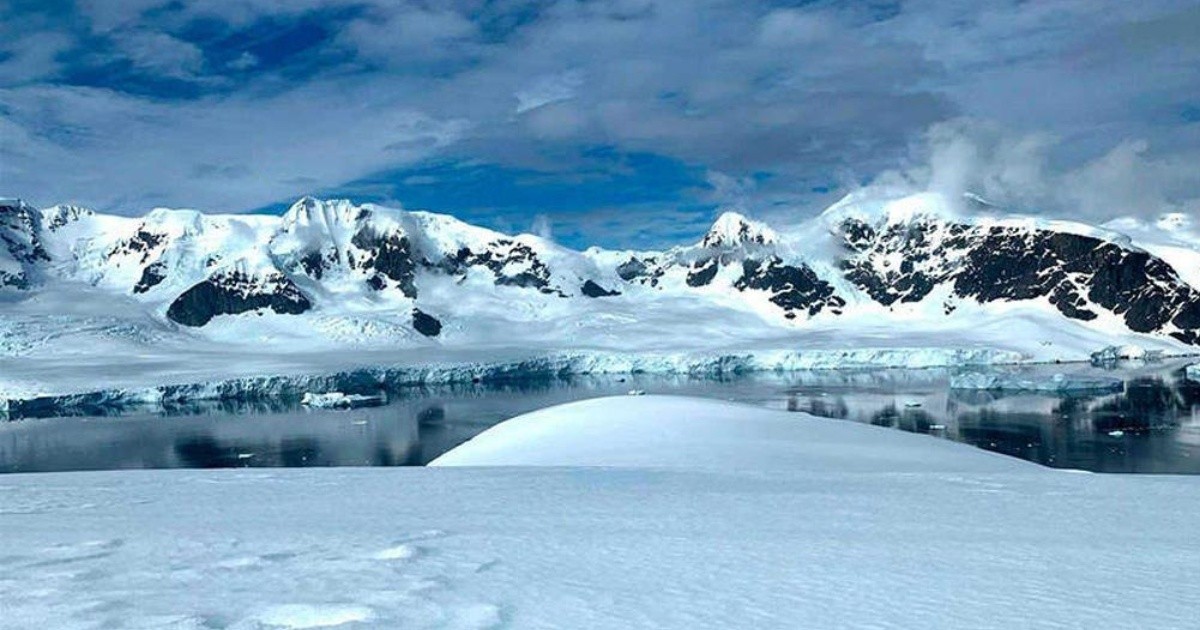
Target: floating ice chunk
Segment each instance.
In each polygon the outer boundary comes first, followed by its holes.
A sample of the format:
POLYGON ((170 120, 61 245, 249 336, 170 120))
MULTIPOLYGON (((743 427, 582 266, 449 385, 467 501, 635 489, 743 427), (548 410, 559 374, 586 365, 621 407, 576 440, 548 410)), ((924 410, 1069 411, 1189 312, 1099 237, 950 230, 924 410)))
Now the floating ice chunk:
POLYGON ((1091 354, 1091 362, 1098 365, 1109 364, 1122 360, 1143 361, 1157 361, 1163 359, 1163 350, 1149 350, 1137 345, 1128 344, 1117 346, 1109 346, 1091 354))
POLYGON ((1098 378, 1078 378, 1059 373, 1049 378, 1025 378, 1012 374, 997 372, 969 372, 951 377, 950 382, 951 389, 1006 391, 1034 391, 1064 393, 1069 392, 1102 392, 1119 391, 1123 389, 1123 383, 1120 379, 1098 378))
POLYGON ((1191 364, 1185 367, 1184 373, 1186 379, 1195 382, 1200 382, 1200 363, 1194 363, 1196 364, 1191 364))
POLYGON ((382 396, 350 395, 339 392, 331 392, 319 394, 308 392, 303 395, 300 403, 306 406, 317 408, 348 408, 368 406, 377 406, 383 404, 384 400, 382 396))
POLYGON ((628 392, 628 395, 633 396, 642 396, 646 394, 647 393, 643 390, 637 389, 633 389, 628 392))
POLYGON ((1114 430, 1108 432, 1108 435, 1112 437, 1121 437, 1125 435, 1125 432, 1122 430, 1114 430))

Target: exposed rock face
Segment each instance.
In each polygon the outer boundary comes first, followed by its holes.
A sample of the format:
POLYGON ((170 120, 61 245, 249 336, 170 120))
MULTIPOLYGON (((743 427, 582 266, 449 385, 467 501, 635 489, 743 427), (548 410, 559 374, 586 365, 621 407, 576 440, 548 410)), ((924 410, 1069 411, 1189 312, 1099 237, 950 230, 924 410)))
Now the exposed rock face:
POLYGON ((720 264, 719 259, 714 257, 693 264, 686 277, 686 284, 691 287, 700 287, 709 285, 713 280, 720 269, 720 264))
MULTIPOLYGON (((893 212, 874 207, 845 206, 823 217, 819 230, 793 229, 782 234, 734 213, 723 214, 697 244, 646 253, 574 252, 537 239, 509 237, 444 216, 304 198, 280 218, 208 216, 192 211, 156 210, 141 219, 102 217, 72 205, 36 210, 16 200, 0 200, 0 290, 33 290, 59 278, 119 291, 184 325, 201 327, 220 315, 267 309, 284 315, 307 312, 316 300, 360 299, 365 307, 396 308, 396 298, 416 299, 425 282, 431 291, 480 290, 477 284, 459 288, 437 276, 472 277, 506 288, 495 299, 541 294, 577 301, 620 295, 636 301, 649 290, 706 299, 739 294, 768 300, 787 319, 837 315, 871 301, 890 308, 937 299, 920 313, 949 315, 968 303, 1042 301, 1069 319, 1091 321, 1114 316, 1131 331, 1165 335, 1200 346, 1200 292, 1188 285, 1168 263, 1106 232, 1037 222, 955 219, 956 213, 927 212, 922 200, 893 212), (363 299, 368 290, 383 293, 363 299)), ((439 318, 414 310, 412 325, 424 335, 440 335, 439 318)), ((448 297, 421 295, 431 305, 448 297)))
POLYGON ((167 235, 141 228, 131 237, 120 242, 109 252, 108 257, 112 258, 120 256, 132 256, 142 263, 146 263, 153 255, 167 240, 167 235))
POLYGON ((1132 331, 1163 332, 1188 343, 1200 342, 1200 293, 1184 283, 1168 264, 1143 251, 1128 248, 1091 236, 1046 230, 1004 226, 976 226, 925 219, 908 223, 891 225, 879 231, 861 221, 849 220, 842 225, 845 245, 849 254, 841 263, 846 277, 882 305, 923 300, 937 287, 949 283, 955 297, 983 302, 1046 299, 1064 316, 1085 321, 1097 318, 1102 310, 1118 315, 1132 331))
POLYGON ((632 281, 646 274, 648 270, 647 263, 632 256, 628 261, 620 264, 617 268, 618 276, 623 280, 628 281, 632 281))
POLYGON ((418 332, 427 337, 437 337, 440 333, 442 329, 442 324, 440 320, 420 310, 414 308, 412 314, 414 329, 418 332))
POLYGON ((452 273, 463 273, 468 267, 481 266, 493 272, 495 285, 537 289, 539 292, 566 297, 565 292, 551 283, 551 271, 530 246, 510 239, 499 239, 488 244, 484 251, 473 251, 469 248, 462 248, 442 262, 442 267, 452 273))
POLYGON ((317 281, 333 278, 350 277, 356 282, 363 282, 372 290, 396 289, 409 298, 418 297, 415 276, 417 262, 410 239, 403 227, 387 219, 382 220, 369 208, 355 206, 345 201, 322 201, 305 197, 291 207, 284 216, 280 230, 273 236, 270 247, 282 270, 297 274, 301 273, 317 281))
POLYGON ((19 200, 0 200, 0 288, 9 287, 21 290, 29 289, 38 278, 40 263, 47 262, 50 258, 41 240, 43 226, 41 213, 19 200))
POLYGON ((273 273, 260 277, 256 277, 238 269, 218 273, 186 290, 172 302, 167 312, 168 319, 187 326, 202 326, 208 323, 217 315, 236 314, 259 309, 269 309, 278 314, 298 314, 309 310, 312 305, 309 300, 292 281, 281 274, 273 273))
POLYGON ((414 279, 416 267, 410 242, 406 236, 397 233, 379 234, 368 228, 363 228, 354 235, 352 243, 364 253, 363 258, 353 262, 362 268, 376 271, 375 275, 368 281, 373 289, 380 290, 389 284, 382 279, 390 280, 406 297, 417 298, 417 290, 414 279))
POLYGON ((94 212, 88 209, 72 205, 57 205, 42 211, 44 229, 51 231, 56 231, 84 217, 94 216, 94 212))
POLYGON ((701 241, 700 246, 704 248, 727 248, 752 245, 764 246, 776 243, 779 239, 777 234, 764 224, 750 220, 740 214, 733 212, 726 212, 719 217, 701 241))
POLYGON ((592 298, 610 297, 620 295, 619 291, 605 289, 594 281, 589 279, 581 286, 581 293, 585 296, 592 298))
POLYGON ((162 282, 166 277, 167 271, 165 265, 161 262, 156 262, 145 267, 140 279, 133 289, 134 293, 145 293, 162 282))
POLYGON ((786 265, 776 256, 764 261, 749 259, 743 262, 743 275, 733 285, 740 290, 762 290, 771 293, 770 301, 783 309, 789 319, 796 317, 797 310, 812 317, 827 308, 837 314, 846 303, 844 299, 836 295, 833 285, 820 279, 812 269, 805 265, 786 265))

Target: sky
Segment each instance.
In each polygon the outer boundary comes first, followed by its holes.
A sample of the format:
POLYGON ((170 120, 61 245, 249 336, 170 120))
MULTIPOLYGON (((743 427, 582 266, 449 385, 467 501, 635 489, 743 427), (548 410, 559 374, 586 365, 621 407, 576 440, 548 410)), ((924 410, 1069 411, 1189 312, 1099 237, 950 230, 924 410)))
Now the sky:
POLYGON ((1200 2, 1172 0, 896 0, 760 2, 755 0, 203 0, 0 0, 0 196, 19 196, 37 205, 70 202, 117 214, 139 215, 156 206, 195 208, 211 212, 277 212, 307 194, 445 212, 498 230, 537 232, 568 245, 648 247, 694 240, 720 211, 732 209, 776 223, 798 222, 859 187, 883 185, 979 194, 1016 211, 1090 220, 1200 211, 1200 2))

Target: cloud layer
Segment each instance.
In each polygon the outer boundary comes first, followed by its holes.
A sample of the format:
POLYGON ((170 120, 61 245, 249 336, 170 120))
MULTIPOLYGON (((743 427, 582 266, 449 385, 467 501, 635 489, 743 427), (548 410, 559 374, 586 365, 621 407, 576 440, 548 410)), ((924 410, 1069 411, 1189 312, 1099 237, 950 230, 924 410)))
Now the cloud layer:
POLYGON ((984 3, 962 0, 779 3, 714 0, 665 0, 377 2, 330 0, 88 1, 9 4, 0 14, 0 190, 46 204, 65 200, 131 214, 159 204, 235 212, 274 206, 305 193, 345 194, 407 204, 420 181, 422 205, 483 217, 496 225, 531 226, 582 241, 620 241, 643 226, 677 222, 663 240, 696 230, 723 204, 778 219, 805 217, 848 189, 882 177, 916 186, 973 190, 1025 210, 1095 218, 1196 210, 1200 181, 1200 9, 1194 2, 1070 0, 984 3), (526 207, 495 203, 483 187, 468 199, 456 193, 453 164, 514 178, 505 185, 527 187, 526 207), (605 185, 639 187, 617 208, 601 189, 605 185), (582 181, 595 196, 554 194, 582 181), (687 175, 658 178, 663 166, 687 175))

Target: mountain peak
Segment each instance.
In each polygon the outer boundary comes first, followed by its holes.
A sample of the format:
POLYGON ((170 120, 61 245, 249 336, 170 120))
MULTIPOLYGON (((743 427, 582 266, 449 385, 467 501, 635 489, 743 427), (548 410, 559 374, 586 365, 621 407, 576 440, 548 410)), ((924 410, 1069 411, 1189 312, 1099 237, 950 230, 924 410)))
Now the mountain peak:
POLYGON ((701 247, 734 247, 747 244, 767 245, 776 243, 779 239, 776 232, 763 223, 751 220, 739 213, 728 210, 717 219, 701 241, 701 247))
POLYGON ((329 225, 343 223, 351 223, 364 216, 368 212, 363 207, 357 206, 347 199, 332 199, 324 200, 309 196, 304 196, 295 202, 282 216, 283 226, 329 225))

